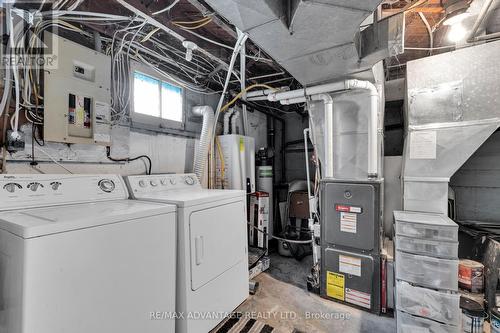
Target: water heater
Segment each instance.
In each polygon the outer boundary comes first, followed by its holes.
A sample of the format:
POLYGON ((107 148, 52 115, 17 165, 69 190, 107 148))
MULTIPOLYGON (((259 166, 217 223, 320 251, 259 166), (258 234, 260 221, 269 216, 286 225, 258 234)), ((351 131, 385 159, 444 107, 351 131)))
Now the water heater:
POLYGON ((217 136, 215 153, 216 155, 216 187, 223 189, 233 189, 246 190, 248 194, 255 192, 255 145, 254 138, 246 136, 230 134, 230 135, 217 136))

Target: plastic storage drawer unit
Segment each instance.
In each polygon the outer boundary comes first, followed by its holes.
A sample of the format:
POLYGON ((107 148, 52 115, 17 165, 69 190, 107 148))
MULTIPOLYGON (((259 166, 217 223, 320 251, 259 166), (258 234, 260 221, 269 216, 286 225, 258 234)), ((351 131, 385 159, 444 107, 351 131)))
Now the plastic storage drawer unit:
POLYGON ((429 240, 453 242, 458 242, 458 226, 455 222, 444 215, 431 213, 425 213, 402 211, 394 211, 395 227, 396 235, 429 240))
POLYGON ((460 333, 460 326, 447 325, 443 324, 424 318, 413 316, 409 314, 405 313, 401 311, 397 311, 397 333, 411 333, 415 332, 436 333, 460 333))
POLYGON ((443 289, 457 291, 458 289, 458 271, 459 261, 457 260, 442 259, 396 251, 396 279, 406 281, 417 285, 435 289, 443 289))
POLYGON ((417 254, 425 255, 433 257, 442 258, 454 259, 458 258, 458 242, 452 242, 436 241, 424 239, 411 238, 403 236, 396 236, 395 242, 396 250, 417 254))
POLYGON ((456 326, 460 325, 461 320, 460 301, 460 294, 433 290, 414 286, 402 281, 397 281, 397 298, 396 303, 397 309, 413 315, 423 317, 447 324, 456 326))

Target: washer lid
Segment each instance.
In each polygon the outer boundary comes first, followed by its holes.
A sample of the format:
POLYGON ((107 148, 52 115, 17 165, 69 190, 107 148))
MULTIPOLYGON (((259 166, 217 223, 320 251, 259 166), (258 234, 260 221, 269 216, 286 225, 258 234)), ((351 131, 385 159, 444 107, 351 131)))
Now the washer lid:
POLYGON ((206 189, 188 189, 184 190, 171 190, 156 192, 133 194, 134 199, 169 203, 177 205, 179 207, 187 207, 231 199, 238 200, 244 200, 246 194, 245 191, 239 190, 228 190, 206 189))
POLYGON ((47 235, 83 229, 110 224, 175 212, 176 208, 174 205, 169 205, 129 200, 119 200, 113 201, 67 205, 18 210, 3 212, 0 216, 0 229, 5 230, 25 239, 47 235))

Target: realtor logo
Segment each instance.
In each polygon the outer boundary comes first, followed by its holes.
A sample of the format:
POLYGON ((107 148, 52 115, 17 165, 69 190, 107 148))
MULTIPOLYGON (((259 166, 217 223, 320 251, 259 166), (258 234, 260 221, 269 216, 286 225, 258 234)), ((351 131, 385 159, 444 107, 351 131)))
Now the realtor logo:
POLYGON ((51 12, 53 4, 51 0, 0 0, 0 8, 3 12, 3 15, 0 26, 0 33, 3 42, 0 49, 0 67, 4 69, 8 68, 20 70, 24 69, 43 68, 47 70, 56 69, 58 64, 57 59, 58 42, 57 35, 57 26, 54 22, 51 12), (52 32, 51 34, 45 34, 46 30, 52 32))

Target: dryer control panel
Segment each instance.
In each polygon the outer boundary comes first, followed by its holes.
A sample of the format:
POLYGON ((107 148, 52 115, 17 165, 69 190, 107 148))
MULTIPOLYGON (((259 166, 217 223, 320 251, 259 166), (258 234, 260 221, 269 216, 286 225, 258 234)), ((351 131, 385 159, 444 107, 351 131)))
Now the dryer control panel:
POLYGON ((120 176, 114 175, 53 175, 45 174, 41 175, 21 174, 5 174, 0 176, 0 211, 5 210, 28 208, 46 206, 68 204, 74 204, 107 200, 112 200, 127 199, 128 193, 125 184, 120 176))
POLYGON ((171 190, 194 189, 198 188, 201 189, 201 185, 196 175, 194 174, 162 174, 158 175, 145 175, 131 176, 125 177, 131 193, 146 193, 166 191, 171 190))

